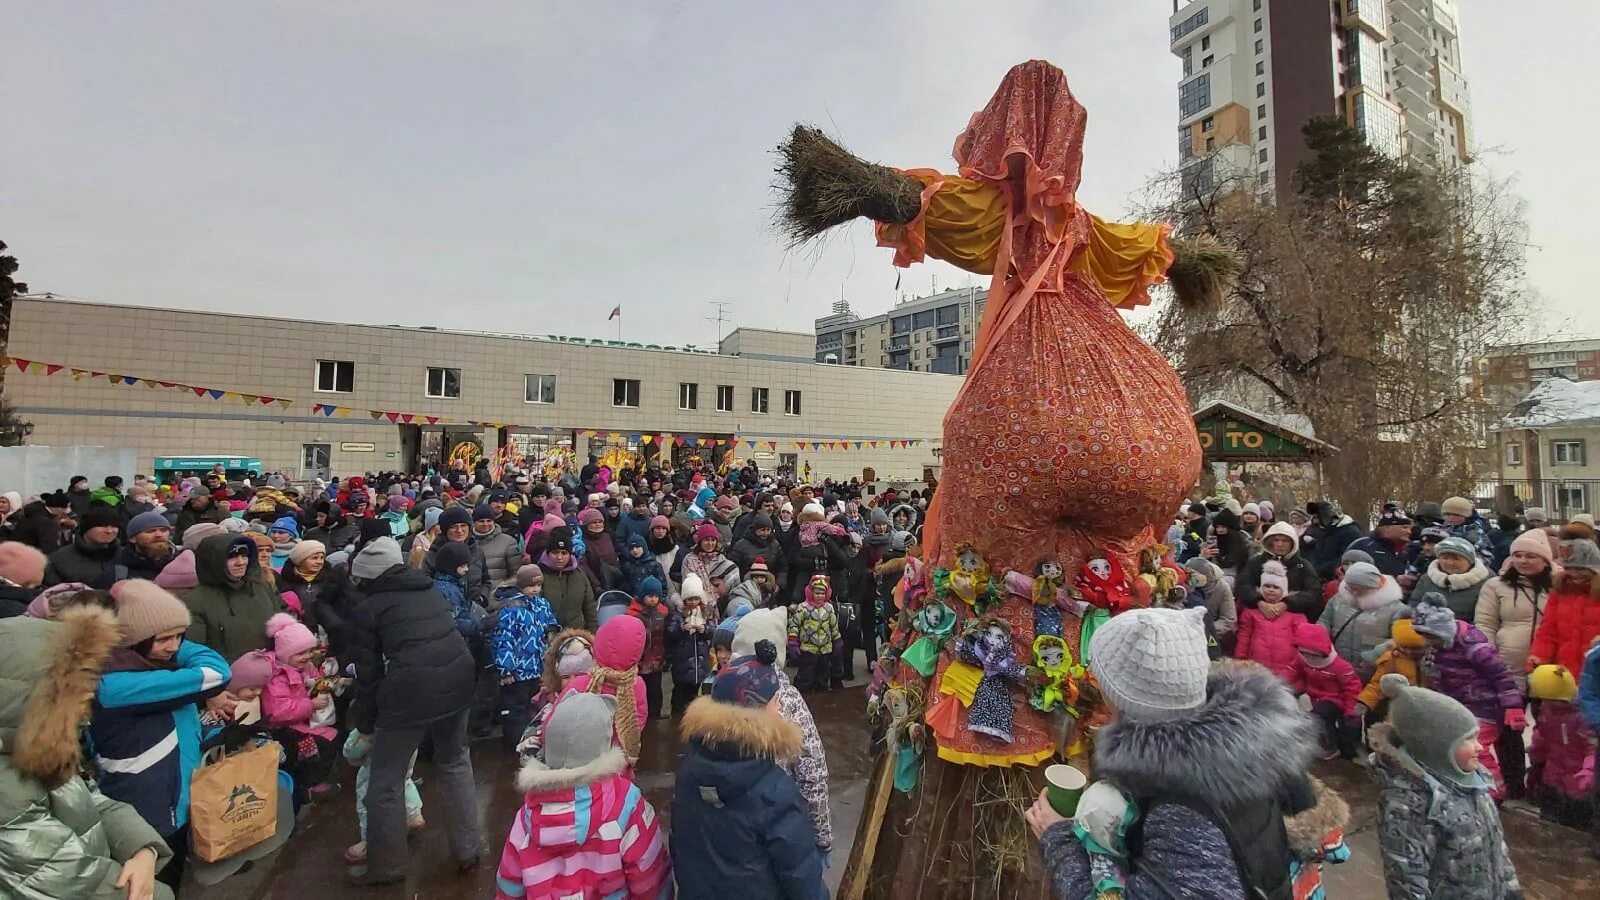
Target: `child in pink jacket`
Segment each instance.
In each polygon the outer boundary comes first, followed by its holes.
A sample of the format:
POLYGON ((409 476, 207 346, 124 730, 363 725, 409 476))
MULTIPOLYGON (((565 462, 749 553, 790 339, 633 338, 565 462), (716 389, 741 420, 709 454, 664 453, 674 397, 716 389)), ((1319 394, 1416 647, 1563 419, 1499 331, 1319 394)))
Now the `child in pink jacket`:
POLYGON ((1296 626, 1294 637, 1298 655, 1290 685, 1297 694, 1305 694, 1311 702, 1311 711, 1323 722, 1323 742, 1324 758, 1330 759, 1336 756, 1353 759, 1359 737, 1359 723, 1353 721, 1358 695, 1364 685, 1350 663, 1335 654, 1331 637, 1322 625, 1307 622, 1296 626))
POLYGON ((1286 601, 1288 582, 1285 567, 1275 560, 1269 560, 1263 566, 1259 587, 1260 599, 1257 606, 1240 611, 1238 627, 1239 635, 1235 650, 1235 657, 1257 662, 1288 682, 1293 682, 1299 655, 1295 642, 1296 628, 1309 622, 1302 613, 1289 611, 1286 601))
POLYGON ((330 694, 312 692, 321 672, 311 662, 318 645, 316 637, 290 613, 277 613, 268 620, 265 633, 273 643, 271 675, 261 697, 262 719, 286 753, 284 769, 294 778, 297 807, 307 799, 331 793, 337 786, 327 782, 337 755, 336 732, 333 728, 312 724, 312 714, 333 702, 330 694))
POLYGON ((627 776, 627 757, 612 741, 615 697, 581 694, 566 697, 550 715, 545 733, 544 760, 530 758, 523 763, 516 784, 526 796, 513 821, 497 871, 497 900, 528 900, 559 897, 574 900, 671 900, 674 893, 671 863, 653 807, 627 776))
POLYGON ((638 759, 641 733, 649 718, 645 685, 637 670, 645 648, 647 633, 644 623, 634 616, 622 615, 609 620, 595 632, 592 653, 595 666, 588 672, 575 676, 555 702, 556 707, 574 694, 595 693, 616 698, 616 739, 631 763, 638 759))
POLYGON ((1547 664, 1537 667, 1528 678, 1528 690, 1533 703, 1534 728, 1529 753, 1528 788, 1544 815, 1570 827, 1588 827, 1593 813, 1590 799, 1595 783, 1596 751, 1592 736, 1575 701, 1578 687, 1574 675, 1561 666, 1547 664))

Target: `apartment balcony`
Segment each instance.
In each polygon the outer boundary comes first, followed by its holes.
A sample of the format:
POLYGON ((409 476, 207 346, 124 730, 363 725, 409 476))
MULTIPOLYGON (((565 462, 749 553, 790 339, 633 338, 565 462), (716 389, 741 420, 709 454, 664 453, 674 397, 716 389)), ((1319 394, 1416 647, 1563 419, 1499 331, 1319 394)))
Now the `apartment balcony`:
POLYGON ((911 342, 911 337, 909 333, 893 336, 890 340, 888 349, 892 352, 909 350, 911 342))
POLYGON ((1388 17, 1386 0, 1346 0, 1346 10, 1341 23, 1346 27, 1362 29, 1375 38, 1381 41, 1387 38, 1387 25, 1388 17))
POLYGON ((1399 12, 1390 26, 1395 40, 1420 52, 1427 52, 1433 45, 1428 22, 1421 19, 1406 5, 1400 3, 1395 7, 1399 12))
POLYGON ((1470 111, 1467 80, 1454 68, 1437 56, 1435 60, 1438 76, 1438 98, 1440 106, 1461 116, 1469 115, 1470 111))
POLYGON ((936 345, 947 344, 955 341, 959 341, 961 336, 959 324, 940 327, 931 342, 936 345))
POLYGON ((1442 31, 1453 37, 1458 36, 1457 24, 1454 18, 1442 9, 1436 2, 1435 4, 1431 4, 1432 10, 1432 23, 1442 31))

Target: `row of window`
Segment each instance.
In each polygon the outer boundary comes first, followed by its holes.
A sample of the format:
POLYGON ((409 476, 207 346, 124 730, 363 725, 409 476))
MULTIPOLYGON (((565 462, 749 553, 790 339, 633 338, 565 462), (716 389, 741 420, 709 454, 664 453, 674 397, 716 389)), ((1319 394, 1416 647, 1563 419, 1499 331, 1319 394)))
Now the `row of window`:
MULTIPOLYGON (((355 368, 353 360, 317 360, 314 390, 323 393, 353 393, 355 388, 355 368)), ((432 399, 460 399, 462 382, 460 368, 427 367, 425 382, 425 396, 432 399)), ((552 404, 556 402, 556 376, 552 374, 525 374, 525 403, 552 404)), ((637 379, 613 379, 613 407, 636 408, 640 406, 641 382, 637 379)), ((679 383, 679 409, 698 410, 698 383, 679 383)), ((734 407, 734 385, 716 385, 716 412, 732 412, 734 407)), ((751 389, 750 412, 764 414, 769 413, 769 388, 756 387, 751 389)), ((802 392, 798 390, 784 390, 784 411, 786 415, 800 416, 802 407, 802 392)))
MULTIPOLYGON (((1554 440, 1549 443, 1550 461, 1551 465, 1565 465, 1582 466, 1586 465, 1586 441, 1581 440, 1554 440)), ((1523 464, 1524 449, 1520 442, 1505 444, 1506 465, 1519 466, 1523 464)))

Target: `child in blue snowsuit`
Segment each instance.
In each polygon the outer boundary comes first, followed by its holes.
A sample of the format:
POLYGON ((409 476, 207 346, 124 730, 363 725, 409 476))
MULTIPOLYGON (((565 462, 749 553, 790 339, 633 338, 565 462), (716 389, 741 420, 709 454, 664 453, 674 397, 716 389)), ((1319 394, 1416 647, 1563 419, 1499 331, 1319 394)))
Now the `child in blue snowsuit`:
POLYGON ((531 701, 540 688, 544 659, 550 635, 559 630, 559 623, 548 602, 542 595, 543 571, 536 565, 525 565, 517 570, 515 585, 502 586, 494 597, 499 604, 498 621, 492 640, 493 661, 499 675, 502 738, 508 749, 515 750, 532 716, 531 701))

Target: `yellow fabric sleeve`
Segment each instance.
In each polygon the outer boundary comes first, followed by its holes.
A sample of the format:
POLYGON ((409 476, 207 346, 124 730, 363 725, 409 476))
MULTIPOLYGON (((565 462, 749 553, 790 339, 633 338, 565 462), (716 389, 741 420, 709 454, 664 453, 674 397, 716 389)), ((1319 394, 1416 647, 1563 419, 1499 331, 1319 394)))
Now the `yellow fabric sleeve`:
POLYGON ((1092 227, 1089 242, 1069 261, 1068 270, 1088 275, 1095 280, 1114 307, 1127 309, 1150 303, 1148 288, 1165 280, 1165 274, 1173 259, 1167 240, 1169 226, 1144 223, 1109 223, 1091 214, 1092 227))

